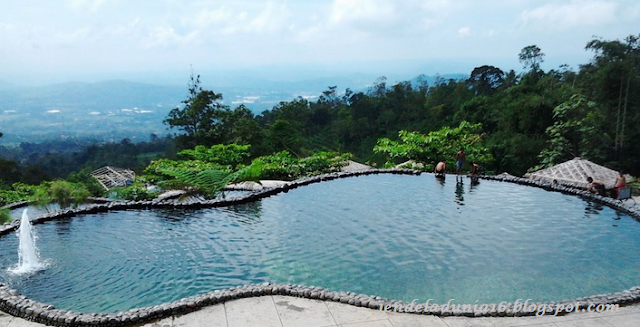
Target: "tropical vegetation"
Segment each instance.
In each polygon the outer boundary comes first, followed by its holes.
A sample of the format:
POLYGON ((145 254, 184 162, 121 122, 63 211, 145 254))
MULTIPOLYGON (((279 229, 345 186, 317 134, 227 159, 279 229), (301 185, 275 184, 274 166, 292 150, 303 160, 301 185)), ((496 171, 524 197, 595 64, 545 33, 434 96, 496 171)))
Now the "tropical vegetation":
MULTIPOLYGON (((307 175, 336 170, 350 159, 378 167, 395 165, 411 159, 429 170, 440 159, 453 164, 454 153, 461 147, 466 149, 470 161, 479 163, 487 173, 507 172, 518 175, 579 156, 637 176, 640 172, 636 154, 640 152, 640 129, 636 128, 640 122, 640 33, 620 40, 591 39, 584 47, 594 56, 576 70, 565 65, 546 71, 542 69, 545 57, 544 51, 535 45, 525 46, 517 56, 523 67, 521 71, 503 71, 499 67, 484 65, 474 68, 466 78, 437 78, 432 84, 422 75, 412 80, 390 84, 381 76, 366 90, 339 89, 331 85, 317 99, 299 98, 277 104, 270 110, 255 115, 245 104, 232 109, 223 100, 223 95, 201 87, 199 76, 191 76, 188 96, 181 105, 170 111, 163 122, 175 132, 174 136, 163 138, 151 135, 149 142, 134 143, 129 140, 99 144, 59 143, 33 144, 25 143, 13 148, 0 147, 0 204, 34 195, 26 189, 54 180, 67 180, 73 183, 83 183, 92 195, 104 195, 87 176, 94 169, 107 165, 126 167, 138 172, 138 180, 128 189, 114 192, 124 197, 143 198, 156 196, 147 186, 165 183, 164 187, 183 185, 202 193, 215 194, 221 184, 242 179, 293 179, 307 175)), ((51 191, 38 193, 52 199, 57 196, 51 191)))

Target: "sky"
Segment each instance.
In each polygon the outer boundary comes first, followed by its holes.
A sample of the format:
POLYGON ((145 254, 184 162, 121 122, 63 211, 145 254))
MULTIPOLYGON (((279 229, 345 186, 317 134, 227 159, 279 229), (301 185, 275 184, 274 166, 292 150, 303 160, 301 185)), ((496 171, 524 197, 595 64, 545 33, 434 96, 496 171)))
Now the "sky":
POLYGON ((261 73, 276 78, 290 76, 296 71, 310 75, 361 73, 400 76, 470 73, 475 66, 492 65, 505 70, 524 70, 518 59, 521 48, 536 44, 545 55, 542 68, 549 71, 565 63, 575 70, 594 56, 584 46, 596 36, 610 41, 640 34, 640 1, 634 0, 286 0, 263 1, 243 0, 1 0, 0 21, 0 81, 21 84, 41 84, 74 81, 96 81, 106 79, 151 79, 155 76, 177 76, 182 83, 192 71, 261 73))

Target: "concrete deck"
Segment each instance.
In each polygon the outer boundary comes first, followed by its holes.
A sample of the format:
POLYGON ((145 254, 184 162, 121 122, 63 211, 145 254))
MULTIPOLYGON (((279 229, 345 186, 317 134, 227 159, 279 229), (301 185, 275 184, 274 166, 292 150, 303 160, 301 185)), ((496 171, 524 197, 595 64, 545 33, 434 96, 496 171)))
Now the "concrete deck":
POLYGON ((640 327, 640 306, 624 307, 615 312, 597 313, 574 313, 563 316, 480 318, 448 317, 442 318, 436 316, 385 312, 338 303, 283 296, 262 296, 262 297, 234 300, 182 316, 169 318, 144 325, 144 327, 169 327, 178 326, 185 327, 198 326, 221 327, 246 327, 253 326, 276 327, 329 327, 333 326, 366 327, 439 327, 502 326, 572 327, 584 326, 589 327, 640 327))
POLYGON ((169 318, 144 325, 144 327, 171 327, 175 326, 188 327, 202 326, 217 327, 248 327, 253 326, 276 327, 329 327, 333 326, 366 327, 438 327, 503 326, 572 327, 584 326, 589 327, 640 327, 640 306, 624 307, 615 312, 591 313, 572 313, 564 316, 476 318, 452 317, 441 318, 436 316, 386 312, 338 303, 283 296, 264 296, 262 297, 234 300, 182 316, 169 318))
MULTIPOLYGON (((622 307, 615 311, 596 313, 581 312, 568 314, 563 316, 480 318, 448 317, 441 318, 436 316, 385 312, 338 303, 275 295, 235 300, 205 308, 185 315, 172 317, 142 325, 144 327, 202 327, 251 327, 255 326, 274 327, 335 327, 339 326, 352 327, 422 327, 476 327, 494 326, 571 327, 640 327, 640 305, 622 307)), ((42 325, 11 316, 0 312, 0 327, 38 327, 42 325)))

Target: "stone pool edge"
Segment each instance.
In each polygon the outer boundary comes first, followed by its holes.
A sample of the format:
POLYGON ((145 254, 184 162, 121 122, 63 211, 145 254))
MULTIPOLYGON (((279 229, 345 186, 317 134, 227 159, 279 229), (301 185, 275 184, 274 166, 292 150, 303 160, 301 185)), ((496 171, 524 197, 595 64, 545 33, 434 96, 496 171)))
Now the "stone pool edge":
MULTIPOLYGON (((424 305, 420 303, 408 303, 370 295, 326 290, 320 287, 289 284, 275 284, 269 283, 245 285, 211 292, 182 299, 174 302, 113 313, 81 313, 58 309, 51 305, 40 303, 23 296, 18 291, 0 283, 0 310, 17 317, 43 324, 57 326, 125 326, 149 322, 172 316, 184 314, 209 306, 236 299, 273 295, 279 295, 338 302, 356 306, 379 310, 385 309, 389 311, 446 316, 487 317, 526 316, 535 315, 537 310, 518 309, 524 302, 493 304, 453 304, 447 307, 439 303, 439 311, 423 310, 415 310, 416 305, 424 305)), ((251 202, 309 184, 340 178, 384 173, 388 174, 421 175, 422 171, 407 169, 372 169, 360 171, 337 172, 300 179, 279 187, 266 189, 231 199, 220 199, 197 202, 153 201, 126 201, 87 205, 80 208, 62 210, 32 219, 33 224, 79 215, 121 210, 151 208, 193 208, 220 207, 251 202)), ((615 305, 623 306, 640 302, 640 285, 624 291, 555 302, 529 302, 528 306, 546 306, 552 315, 558 306, 575 308, 576 304, 581 308, 615 305)), ((484 179, 515 183, 578 196, 605 204, 630 215, 640 221, 640 208, 627 206, 620 201, 591 194, 575 188, 536 181, 513 176, 499 176, 480 176, 484 179)), ((19 219, 0 228, 0 236, 16 230, 19 225, 19 219)), ((565 314, 574 310, 567 309, 558 313, 565 314)))

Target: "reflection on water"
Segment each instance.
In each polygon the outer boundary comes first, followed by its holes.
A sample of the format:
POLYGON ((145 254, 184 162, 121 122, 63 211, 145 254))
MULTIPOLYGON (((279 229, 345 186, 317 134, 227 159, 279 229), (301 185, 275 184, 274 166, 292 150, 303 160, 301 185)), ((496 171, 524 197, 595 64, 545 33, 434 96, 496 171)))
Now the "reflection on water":
POLYGON ((455 198, 454 202, 455 202, 460 205, 464 205, 464 184, 461 182, 463 181, 460 181, 456 183, 455 192, 455 198))
POLYGON ((587 218, 594 218, 604 209, 604 205, 600 203, 592 201, 587 201, 587 204, 585 208, 585 213, 584 217, 587 218))

